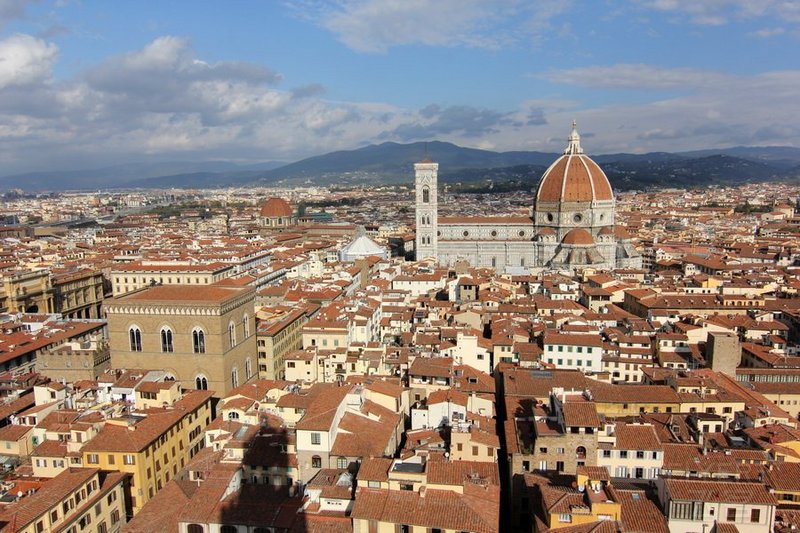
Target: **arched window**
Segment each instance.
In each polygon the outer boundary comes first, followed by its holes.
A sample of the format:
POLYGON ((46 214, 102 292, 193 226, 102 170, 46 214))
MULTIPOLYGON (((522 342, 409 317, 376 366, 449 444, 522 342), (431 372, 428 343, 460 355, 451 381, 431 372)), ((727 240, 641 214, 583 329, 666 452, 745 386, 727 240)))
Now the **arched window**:
POLYGON ((161 352, 174 352, 173 337, 173 332, 167 327, 163 327, 160 332, 161 340, 161 352))
POLYGON ((311 462, 312 464, 312 468, 322 468, 322 460, 320 456, 314 455, 312 458, 311 462))
POLYGON ((193 349, 193 353, 205 353, 205 335, 203 329, 196 328, 192 331, 193 349))
POLYGON ((337 460, 337 468, 342 469, 344 469, 348 467, 349 462, 347 458, 345 457, 338 457, 337 460))
POLYGON ((172 374, 166 374, 164 378, 165 381, 175 381, 176 379, 174 375, 172 374))
POLYGON ((199 390, 207 390, 208 388, 208 382, 206 377, 202 375, 198 375, 196 378, 196 389, 199 390))
POLYGON ((231 384, 233 388, 237 387, 239 383, 238 374, 238 368, 234 367, 231 372, 231 384))
POLYGON ((586 457, 586 448, 583 446, 578 446, 576 449, 576 457, 579 459, 585 459, 586 457))
POLYGON ((204 533, 204 528, 202 525, 198 524, 189 524, 187 529, 188 533, 204 533))
POLYGON ((430 192, 429 187, 425 186, 422 191, 423 203, 429 203, 430 201, 430 192))
POLYGON ((244 314, 243 319, 243 328, 244 338, 247 339, 250 335, 250 327, 249 316, 248 314, 244 314))
POLYGON ((228 327, 229 337, 229 343, 231 348, 235 347, 236 345, 236 337, 235 326, 233 322, 230 322, 228 327))
POLYGON ((142 350, 141 330, 135 326, 129 329, 130 351, 135 352, 141 352, 142 350))
POLYGON ((239 418, 239 413, 235 411, 230 411, 228 414, 229 421, 230 420, 238 420, 239 418))
POLYGON ((245 362, 245 366, 246 382, 247 380, 248 382, 252 375, 252 366, 251 359, 248 357, 245 362))

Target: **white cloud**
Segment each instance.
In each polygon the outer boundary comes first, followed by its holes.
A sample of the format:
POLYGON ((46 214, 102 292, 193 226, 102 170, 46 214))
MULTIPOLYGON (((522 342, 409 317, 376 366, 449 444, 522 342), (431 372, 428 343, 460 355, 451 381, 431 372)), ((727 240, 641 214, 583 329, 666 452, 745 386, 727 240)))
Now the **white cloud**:
POLYGON ((50 78, 52 65, 58 54, 58 47, 53 44, 31 36, 22 34, 16 34, 0 41, 0 88, 18 85, 27 85, 39 83, 50 78))
POLYGON ((765 17, 774 17, 780 20, 795 22, 800 22, 800 3, 795 0, 639 0, 639 3, 647 7, 658 11, 679 13, 687 16, 691 22, 704 25, 719 25, 727 23, 735 19, 747 19, 765 17))
POLYGON ((604 88, 647 89, 689 89, 700 87, 718 86, 728 80, 731 76, 718 72, 706 70, 686 68, 666 68, 644 64, 616 64, 618 65, 584 67, 554 71, 541 75, 546 79, 558 83, 582 86, 604 88))
POLYGON ((0 27, 8 23, 10 20, 19 18, 24 15, 28 5, 34 3, 38 2, 38 0, 0 0, 0 27))
MULTIPOLYGON (((640 71, 648 74, 640 77, 631 75, 629 65, 597 67, 602 70, 602 76, 581 76, 575 71, 565 71, 570 75, 552 76, 562 82, 594 87, 659 88, 679 94, 645 103, 620 103, 591 107, 575 102, 571 107, 555 101, 551 106, 545 101, 537 102, 547 116, 548 133, 560 124, 567 125, 572 118, 577 118, 580 128, 596 135, 583 146, 591 153, 616 152, 676 151, 739 145, 800 145, 800 127, 786 117, 800 117, 800 102, 796 97, 796 88, 800 82, 800 70, 776 71, 753 75, 726 75, 711 73, 709 78, 690 72, 683 92, 674 70, 645 65, 640 71), (627 80, 624 84, 609 79, 627 80)), ((559 138, 549 142, 540 142, 543 128, 537 127, 531 137, 530 147, 556 149, 564 142, 559 138)), ((510 142, 521 133, 504 131, 494 139, 500 146, 510 142)))
POLYGON ((775 27, 773 28, 763 28, 756 31, 752 32, 748 35, 759 38, 769 38, 785 34, 786 32, 785 28, 781 27, 775 27))
POLYGON ((335 33, 344 44, 354 50, 362 52, 384 52, 394 46, 418 44, 430 46, 462 46, 493 49, 528 38, 535 39, 550 27, 550 21, 567 10, 570 4, 567 0, 540 0, 533 2, 522 0, 497 0, 490 2, 483 0, 319 0, 292 4, 295 12, 335 33))
POLYGON ((800 117, 800 102, 796 96, 800 71, 776 71, 751 76, 647 65, 620 64, 549 72, 546 76, 551 82, 605 89, 649 89, 674 95, 645 103, 592 106, 578 100, 540 99, 523 102, 517 109, 494 109, 465 105, 432 105, 413 110, 378 102, 343 102, 327 100, 323 87, 281 88, 281 75, 260 64, 223 61, 214 63, 199 56, 186 39, 164 36, 131 53, 111 57, 70 80, 53 80, 50 73, 58 51, 55 46, 29 36, 14 36, 0 42, 0 156, 5 174, 39 168, 82 168, 123 161, 185 158, 257 161, 272 159, 289 160, 384 140, 411 141, 436 138, 467 146, 493 147, 500 150, 562 150, 573 118, 577 119, 589 153, 664 150, 672 151, 735 145, 800 144, 800 128, 786 117, 800 117))

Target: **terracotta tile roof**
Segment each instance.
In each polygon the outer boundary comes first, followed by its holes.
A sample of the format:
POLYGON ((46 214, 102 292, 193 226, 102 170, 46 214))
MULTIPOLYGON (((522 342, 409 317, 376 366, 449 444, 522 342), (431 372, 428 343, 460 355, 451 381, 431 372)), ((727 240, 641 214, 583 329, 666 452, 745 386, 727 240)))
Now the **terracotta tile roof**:
POLYGON ((207 302, 220 303, 237 297, 247 292, 254 292, 253 288, 246 287, 198 286, 192 285, 165 285, 152 287, 115 298, 111 302, 143 301, 148 302, 207 302))
POLYGON ((367 458, 363 460, 358 472, 358 480, 387 481, 388 479, 388 473, 393 463, 393 459, 389 458, 375 457, 377 458, 367 458))
POLYGON ((408 370, 409 375, 416 376, 441 377, 452 377, 452 373, 453 359, 448 357, 426 358, 428 357, 416 357, 408 370))
POLYGON ((34 429, 30 426, 18 425, 8 425, 0 428, 0 441, 17 441, 22 438, 34 429))
POLYGON ((188 503, 197 487, 197 483, 193 481, 172 479, 157 494, 154 498, 150 499, 134 518, 122 527, 123 533, 178 533, 178 519, 182 510, 188 503))
MULTIPOLYGON (((334 384, 316 384, 311 388, 315 388, 319 391, 314 395, 308 405, 305 416, 295 425, 297 430, 315 430, 326 431, 330 430, 332 424, 339 406, 352 387, 341 387, 334 384)), ((290 395, 286 395, 281 398, 282 401, 290 395)), ((282 405, 281 401, 278 405, 282 405)))
POLYGON ((423 497, 419 492, 361 488, 356 492, 356 500, 351 514, 353 518, 382 521, 397 524, 406 524, 424 527, 481 533, 494 533, 499 531, 499 502, 488 512, 480 512, 494 502, 481 501, 476 498, 447 490, 427 489, 423 497))
POLYGON ((563 404, 564 423, 568 427, 588 427, 597 428, 601 426, 601 422, 597 412, 596 405, 592 402, 572 402, 568 401, 563 404))
POLYGON ((666 478, 664 482, 671 499, 676 500, 681 500, 728 503, 777 505, 777 500, 767 489, 763 483, 716 481, 710 481, 691 479, 666 478))
MULTIPOLYGON (((97 469, 89 468, 68 468, 45 484, 35 493, 22 499, 16 504, 9 506, 5 509, 8 518, 14 517, 17 528, 22 529, 27 525, 47 512, 55 503, 60 501, 73 491, 79 488, 101 472, 97 469)), ((93 506, 97 497, 103 490, 118 483, 130 474, 116 473, 100 474, 100 492, 94 492, 89 501, 93 506)))
POLYGON ((363 413, 379 417, 377 419, 350 412, 345 413, 338 425, 339 431, 329 453, 334 456, 357 457, 379 457, 385 454, 400 422, 400 415, 373 402, 366 400, 361 408, 363 413))
POLYGON ((705 453, 694 444, 663 444, 664 456, 662 469, 683 472, 725 473, 734 474, 738 473, 737 460, 723 452, 713 452, 705 453))
POLYGON ((475 483, 477 479, 482 483, 486 483, 496 486, 500 485, 499 469, 496 463, 490 462, 464 461, 441 461, 439 462, 428 462, 426 466, 426 479, 429 484, 440 485, 444 485, 463 486, 470 483, 475 483))
POLYGON ((523 396, 534 397, 538 399, 549 399, 550 391, 555 387, 560 387, 566 390, 586 390, 589 381, 581 371, 555 369, 551 370, 539 371, 514 367, 503 372, 505 395, 510 396, 523 396))
POLYGON ((617 487, 615 491, 618 500, 621 505, 621 520, 624 525, 624 531, 632 533, 669 533, 669 529, 666 518, 655 503, 649 499, 644 491, 638 490, 621 490, 617 487))
POLYGON ((800 492, 800 463, 774 462, 770 470, 767 471, 765 482, 771 488, 779 492, 784 491, 800 492))
POLYGON ((213 395, 213 391, 186 391, 182 399, 178 400, 172 407, 147 410, 147 416, 132 425, 133 429, 121 425, 106 423, 97 435, 82 447, 81 452, 137 452, 141 451, 190 412, 209 401, 213 395))
POLYGON ((572 334, 553 332, 547 331, 544 336, 544 345, 572 345, 598 347, 602 347, 603 344, 600 335, 578 334, 572 334))
POLYGON ((32 451, 31 456, 36 457, 58 457, 62 458, 67 456, 67 449, 66 442, 55 440, 45 440, 32 451))
POLYGON ((252 527, 270 527, 282 530, 289 530, 297 520, 302 520, 297 511, 304 501, 300 498, 288 498, 286 492, 265 484, 243 484, 238 491, 230 491, 229 486, 236 469, 231 470, 224 465, 220 465, 211 471, 195 492, 189 504, 184 507, 179 517, 180 522, 211 523, 232 523, 252 527))
POLYGON ((662 446, 659 440, 654 427, 651 425, 644 425, 617 423, 615 427, 616 444, 615 448, 623 450, 641 450, 646 451, 657 450, 661 450, 662 446))

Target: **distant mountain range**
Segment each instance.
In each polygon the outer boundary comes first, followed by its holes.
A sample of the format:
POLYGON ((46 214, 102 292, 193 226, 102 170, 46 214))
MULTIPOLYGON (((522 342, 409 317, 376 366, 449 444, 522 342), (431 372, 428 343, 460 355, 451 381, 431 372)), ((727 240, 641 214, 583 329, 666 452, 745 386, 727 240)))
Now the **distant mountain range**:
MULTIPOLYGON (((413 163, 427 157, 439 163, 441 180, 449 183, 503 184, 504 188, 528 188, 534 185, 544 171, 560 154, 530 151, 499 152, 460 147, 451 143, 438 142, 401 144, 389 142, 346 151, 337 151, 288 164, 277 162, 243 165, 222 161, 133 164, 76 171, 28 173, 0 178, 0 190, 20 188, 30 192, 99 189, 164 188, 195 188, 315 184, 320 185, 345 185, 413 182, 413 163)), ((774 180, 790 180, 800 178, 800 149, 789 147, 736 147, 720 150, 702 150, 679 153, 656 152, 644 154, 601 154, 593 157, 603 168, 616 189, 643 189, 655 187, 686 187, 774 180)))

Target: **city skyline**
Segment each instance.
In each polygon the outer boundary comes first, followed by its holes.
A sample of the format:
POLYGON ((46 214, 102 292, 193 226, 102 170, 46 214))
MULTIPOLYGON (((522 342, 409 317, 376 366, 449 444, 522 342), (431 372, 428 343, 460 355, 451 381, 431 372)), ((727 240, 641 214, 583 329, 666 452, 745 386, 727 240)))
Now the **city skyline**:
POLYGON ((0 147, 5 174, 24 171, 87 168, 125 162, 167 160, 291 161, 322 153, 387 141, 407 142, 437 139, 485 149, 558 151, 563 147, 564 131, 573 118, 578 119, 588 153, 673 151, 746 145, 800 145, 800 107, 794 91, 800 72, 788 51, 798 43, 800 2, 774 0, 757 3, 733 0, 696 4, 675 0, 608 2, 580 5, 574 2, 377 2, 334 1, 236 4, 236 10, 222 4, 199 5, 180 2, 167 7, 123 2, 110 6, 94 2, 8 0, 0 4, 0 147))

